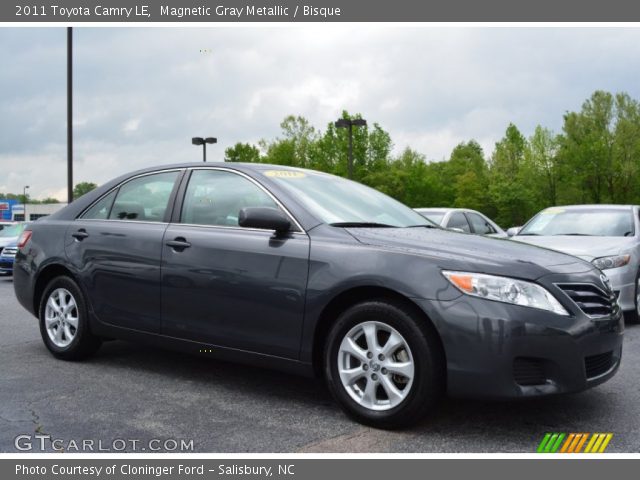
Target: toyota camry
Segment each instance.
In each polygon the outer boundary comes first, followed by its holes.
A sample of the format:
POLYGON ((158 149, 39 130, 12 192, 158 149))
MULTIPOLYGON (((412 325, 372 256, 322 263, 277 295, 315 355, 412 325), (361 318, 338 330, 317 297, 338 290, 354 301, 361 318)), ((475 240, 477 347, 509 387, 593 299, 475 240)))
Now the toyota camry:
POLYGON ((150 168, 120 177, 87 194, 56 213, 28 226, 20 237, 14 266, 15 292, 21 304, 37 318, 43 342, 55 358, 66 360, 82 359, 96 352, 104 339, 142 340, 192 353, 323 377, 338 403, 353 419, 385 429, 405 426, 433 409, 441 395, 494 398, 521 398, 580 391, 611 379, 620 364, 623 334, 620 308, 606 278, 594 265, 573 256, 517 242, 446 231, 399 202, 361 184, 315 171, 260 164, 201 163, 150 168))

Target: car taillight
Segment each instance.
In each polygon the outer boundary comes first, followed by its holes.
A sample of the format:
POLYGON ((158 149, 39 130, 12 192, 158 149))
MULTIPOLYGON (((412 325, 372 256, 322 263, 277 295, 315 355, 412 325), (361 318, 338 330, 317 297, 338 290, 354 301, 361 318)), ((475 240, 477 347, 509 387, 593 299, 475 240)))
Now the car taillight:
POLYGON ((31 237, 32 233, 32 231, 26 230, 24 231, 23 231, 17 243, 17 247, 20 249, 24 247, 27 244, 31 237))

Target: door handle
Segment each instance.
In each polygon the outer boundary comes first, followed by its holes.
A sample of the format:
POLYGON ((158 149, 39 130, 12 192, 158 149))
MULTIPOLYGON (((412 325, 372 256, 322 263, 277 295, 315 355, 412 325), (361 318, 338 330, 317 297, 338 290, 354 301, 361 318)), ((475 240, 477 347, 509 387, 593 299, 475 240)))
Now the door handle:
POLYGON ((168 241, 167 240, 166 245, 172 248, 176 251, 181 251, 191 246, 191 243, 187 242, 185 238, 181 237, 178 237, 173 240, 168 241))
POLYGON ((79 230, 71 234, 71 236, 75 238, 76 240, 81 241, 89 236, 85 229, 79 229, 79 230))

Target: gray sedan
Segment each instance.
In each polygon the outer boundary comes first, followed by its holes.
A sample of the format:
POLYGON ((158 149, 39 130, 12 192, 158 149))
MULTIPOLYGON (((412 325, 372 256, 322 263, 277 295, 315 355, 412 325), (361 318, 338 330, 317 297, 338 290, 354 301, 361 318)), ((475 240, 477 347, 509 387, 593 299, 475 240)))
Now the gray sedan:
POLYGON ((638 206, 628 205, 580 205, 578 206, 554 207, 542 211, 535 216, 512 238, 519 241, 549 248, 573 255, 593 263, 597 267, 608 277, 617 296, 619 305, 632 321, 638 321, 640 314, 640 227, 638 206))
POLYGON ((440 226, 451 230, 468 233, 472 233, 497 237, 507 237, 507 234, 493 221, 481 213, 477 211, 469 209, 453 208, 417 208, 416 211, 426 218, 440 226))

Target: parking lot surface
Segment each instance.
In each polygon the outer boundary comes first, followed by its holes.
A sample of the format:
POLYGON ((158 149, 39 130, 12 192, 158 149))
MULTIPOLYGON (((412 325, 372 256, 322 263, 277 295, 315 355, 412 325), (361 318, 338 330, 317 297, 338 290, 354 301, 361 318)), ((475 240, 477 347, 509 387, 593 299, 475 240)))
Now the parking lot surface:
POLYGON ((614 435, 607 452, 640 452, 640 326, 627 326, 622 366, 614 378, 603 385, 582 393, 549 398, 515 402, 485 402, 446 399, 432 415, 408 430, 391 432, 364 427, 351 421, 343 415, 320 381, 116 341, 105 343, 96 356, 83 362, 65 362, 54 359, 42 345, 36 320, 16 302, 11 278, 0 278, 0 452, 17 452, 14 439, 19 435, 30 435, 37 453, 40 444, 35 435, 49 435, 70 451, 69 445, 92 439, 94 451, 102 449, 148 452, 150 448, 163 448, 165 440, 193 440, 193 452, 212 452, 534 452, 545 432, 610 432, 614 435))

